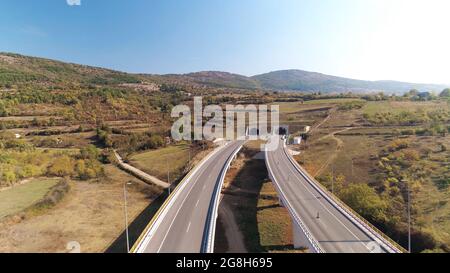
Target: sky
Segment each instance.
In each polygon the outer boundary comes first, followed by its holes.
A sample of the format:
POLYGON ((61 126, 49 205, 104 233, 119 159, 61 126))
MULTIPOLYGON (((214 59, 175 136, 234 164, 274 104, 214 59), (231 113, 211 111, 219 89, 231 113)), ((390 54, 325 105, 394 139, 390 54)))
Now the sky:
POLYGON ((163 74, 214 70, 231 72, 249 76, 284 69, 300 69, 365 80, 397 80, 413 82, 450 84, 450 22, 448 15, 450 8, 450 1, 446 0, 38 0, 0 0, 0 51, 11 52, 115 69, 128 72, 163 74))

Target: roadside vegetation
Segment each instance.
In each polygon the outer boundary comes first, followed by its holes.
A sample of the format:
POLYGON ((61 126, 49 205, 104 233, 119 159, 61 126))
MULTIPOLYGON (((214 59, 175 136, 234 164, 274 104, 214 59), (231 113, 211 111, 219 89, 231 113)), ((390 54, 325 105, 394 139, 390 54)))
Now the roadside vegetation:
POLYGON ((412 211, 412 243, 414 252, 448 252, 450 243, 450 222, 446 216, 450 212, 449 199, 449 174, 448 161, 450 155, 448 151, 450 127, 450 108, 445 96, 446 91, 442 92, 443 96, 418 97, 414 90, 402 97, 384 97, 379 100, 369 100, 357 102, 317 102, 316 110, 297 104, 296 108, 281 116, 294 127, 305 120, 311 119, 310 127, 321 122, 316 116, 317 111, 325 111, 322 119, 329 117, 321 126, 312 131, 301 147, 303 153, 296 159, 324 185, 344 202, 403 246, 407 246, 407 220, 408 190, 410 192, 412 211), (296 113, 302 113, 301 118, 289 122, 289 117, 296 113))

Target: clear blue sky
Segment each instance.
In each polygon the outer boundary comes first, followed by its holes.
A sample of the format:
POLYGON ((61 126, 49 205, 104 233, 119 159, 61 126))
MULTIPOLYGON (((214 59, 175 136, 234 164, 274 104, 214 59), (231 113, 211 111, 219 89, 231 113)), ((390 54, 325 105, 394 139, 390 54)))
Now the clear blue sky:
POLYGON ((81 0, 81 5, 68 5, 66 0, 0 0, 0 51, 13 52, 111 68, 129 72, 156 73, 181 73, 206 70, 218 70, 253 75, 275 70, 296 68, 336 75, 370 80, 387 79, 421 82, 450 83, 450 75, 448 71, 450 42, 448 13, 450 5, 448 0, 192 0, 81 0))

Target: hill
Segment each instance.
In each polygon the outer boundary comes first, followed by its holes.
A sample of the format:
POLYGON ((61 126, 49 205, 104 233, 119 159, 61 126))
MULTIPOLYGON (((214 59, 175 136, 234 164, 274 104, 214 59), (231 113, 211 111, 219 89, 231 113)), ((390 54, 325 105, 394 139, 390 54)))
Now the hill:
POLYGON ((0 53, 0 84, 4 86, 30 84, 37 84, 41 86, 58 85, 63 85, 70 82, 71 84, 86 85, 92 84, 104 85, 124 83, 138 83, 142 80, 137 76, 112 70, 62 62, 42 58, 30 57, 17 54, 7 53, 0 53))
POLYGON ((428 91, 434 91, 438 93, 449 86, 430 84, 421 84, 392 81, 368 81, 352 79, 299 70, 288 70, 276 71, 251 77, 226 72, 214 71, 207 71, 185 74, 152 75, 144 74, 131 74, 107 69, 61 62, 42 58, 29 57, 11 53, 0 53, 0 88, 7 88, 13 85, 32 85, 46 88, 51 87, 57 87, 64 90, 67 85, 71 87, 78 86, 88 87, 92 85, 101 86, 107 86, 123 84, 138 84, 144 82, 178 85, 184 87, 188 86, 192 89, 200 89, 204 87, 253 90, 259 89, 279 91, 290 91, 336 93, 345 93, 349 92, 358 93, 382 92, 400 94, 415 89, 423 92, 428 91))
POLYGON ((321 92, 325 93, 336 92, 352 92, 357 93, 378 92, 397 93, 397 94, 406 92, 412 89, 416 89, 420 91, 433 91, 440 92, 446 87, 442 85, 426 84, 420 84, 391 81, 367 81, 351 79, 327 75, 324 74, 299 70, 285 70, 281 71, 277 71, 251 77, 260 84, 263 88, 277 90, 286 90, 312 92, 321 92))

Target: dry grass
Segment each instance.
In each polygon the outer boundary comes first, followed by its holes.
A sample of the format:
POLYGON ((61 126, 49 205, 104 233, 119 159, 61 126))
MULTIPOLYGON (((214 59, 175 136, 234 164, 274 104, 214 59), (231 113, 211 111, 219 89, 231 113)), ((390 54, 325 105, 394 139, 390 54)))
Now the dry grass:
MULTIPOLYGON (((185 143, 180 143, 182 144, 173 145, 163 148, 146 152, 133 155, 129 158, 132 165, 144 171, 165 181, 167 180, 167 173, 170 172, 170 180, 173 181, 178 179, 184 172, 184 170, 189 160, 189 154, 190 146, 185 143)), ((193 151, 190 157, 194 156, 193 151)))
MULTIPOLYGON (((264 160, 254 158, 255 154, 259 152, 259 145, 262 143, 249 142, 239 155, 237 160, 233 163, 226 177, 224 195, 222 202, 226 202, 227 206, 231 207, 240 230, 244 238, 246 249, 250 252, 254 253, 263 252, 299 252, 293 249, 291 221, 286 209, 279 206, 277 195, 271 182, 267 180, 267 173, 264 160)), ((223 234, 218 233, 216 237, 223 237, 223 234)))
POLYGON ((145 185, 133 177, 121 171, 114 166, 108 165, 106 169, 107 176, 103 182, 70 182, 71 190, 63 200, 50 210, 39 215, 18 215, 14 217, 9 217, 0 223, 0 252, 40 252, 44 253, 67 252, 66 245, 73 240, 81 243, 81 252, 102 252, 120 235, 124 228, 123 191, 123 184, 128 181, 134 182, 128 189, 128 209, 130 222, 160 194, 160 190, 145 185))
MULTIPOLYGON (((399 130, 412 129, 417 127, 393 126, 364 127, 364 122, 362 118, 363 113, 413 111, 420 109, 427 111, 438 109, 448 109, 448 105, 444 102, 388 102, 369 102, 362 110, 336 111, 331 117, 321 128, 314 132, 309 141, 308 148, 303 150, 297 160, 302 163, 311 174, 314 174, 326 164, 321 176, 326 175, 334 171, 335 175, 344 175, 347 183, 366 183, 370 184, 378 182, 377 157, 381 150, 386 148, 395 137, 399 130), (332 137, 329 135, 335 132, 339 132, 332 137), (336 148, 340 143, 341 149, 336 148)), ((449 151, 440 151, 440 142, 450 148, 450 138, 439 136, 422 137, 418 136, 409 136, 408 138, 413 148, 423 154, 425 150, 432 151, 429 157, 422 158, 423 162, 431 166, 431 173, 428 180, 423 182, 421 191, 415 198, 414 204, 417 211, 416 220, 416 228, 432 234, 440 242, 450 244, 450 189, 439 189, 436 185, 437 181, 446 175, 450 177, 448 163, 450 156, 449 151)))

